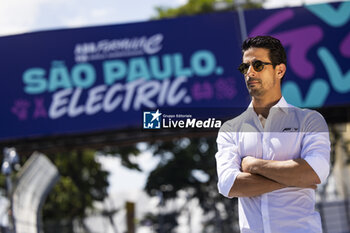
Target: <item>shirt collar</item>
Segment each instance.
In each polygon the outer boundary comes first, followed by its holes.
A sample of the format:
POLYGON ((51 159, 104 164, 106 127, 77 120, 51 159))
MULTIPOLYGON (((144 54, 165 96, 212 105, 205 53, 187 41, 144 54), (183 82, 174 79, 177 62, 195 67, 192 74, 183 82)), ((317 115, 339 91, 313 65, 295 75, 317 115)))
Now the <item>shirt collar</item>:
MULTIPOLYGON (((284 112, 288 114, 288 110, 289 106, 287 102, 286 101, 283 96, 282 96, 280 100, 273 106, 271 107, 273 108, 280 109, 284 112)), ((253 110, 251 111, 255 111, 253 109, 252 101, 251 101, 248 107, 248 109, 253 110)))
POLYGON ((288 110, 289 106, 287 102, 286 101, 283 96, 282 96, 278 103, 276 105, 272 106, 280 109, 284 112, 288 114, 288 110))

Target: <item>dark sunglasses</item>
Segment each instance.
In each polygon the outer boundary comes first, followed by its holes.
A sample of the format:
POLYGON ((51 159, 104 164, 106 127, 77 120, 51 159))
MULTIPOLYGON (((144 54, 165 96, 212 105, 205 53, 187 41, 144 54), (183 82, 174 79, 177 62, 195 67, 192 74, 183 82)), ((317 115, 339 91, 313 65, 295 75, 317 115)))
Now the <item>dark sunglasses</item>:
MULTIPOLYGON (((258 72, 259 72, 263 70, 265 65, 272 65, 272 63, 263 62, 259 60, 256 60, 251 63, 251 64, 255 71, 258 72)), ((250 63, 242 63, 238 68, 238 69, 242 74, 246 75, 250 66, 250 63)))

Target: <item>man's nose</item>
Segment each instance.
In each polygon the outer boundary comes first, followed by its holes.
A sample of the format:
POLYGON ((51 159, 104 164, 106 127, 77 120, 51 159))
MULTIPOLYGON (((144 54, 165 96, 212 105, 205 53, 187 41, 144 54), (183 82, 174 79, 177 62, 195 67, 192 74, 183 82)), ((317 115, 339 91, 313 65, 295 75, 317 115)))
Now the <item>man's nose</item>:
POLYGON ((251 64, 249 67, 246 75, 249 76, 255 76, 256 74, 256 72, 252 66, 251 64))

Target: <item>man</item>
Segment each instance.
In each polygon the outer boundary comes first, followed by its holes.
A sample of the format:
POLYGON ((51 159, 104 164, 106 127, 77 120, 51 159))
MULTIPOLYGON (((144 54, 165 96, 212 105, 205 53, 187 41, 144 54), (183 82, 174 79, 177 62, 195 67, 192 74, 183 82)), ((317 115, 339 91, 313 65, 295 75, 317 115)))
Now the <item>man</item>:
POLYGON ((301 109, 288 104, 281 94, 281 81, 286 71, 286 55, 284 49, 279 40, 269 36, 257 36, 244 41, 242 46, 243 62, 238 68, 244 76, 247 88, 252 100, 247 110, 239 116, 225 123, 220 130, 217 140, 218 150, 216 155, 218 178, 218 188, 220 193, 229 198, 238 197, 239 221, 241 232, 263 233, 299 233, 322 232, 320 216, 315 210, 315 188, 328 177, 329 169, 330 144, 327 125, 324 119, 318 112, 306 109, 301 109))

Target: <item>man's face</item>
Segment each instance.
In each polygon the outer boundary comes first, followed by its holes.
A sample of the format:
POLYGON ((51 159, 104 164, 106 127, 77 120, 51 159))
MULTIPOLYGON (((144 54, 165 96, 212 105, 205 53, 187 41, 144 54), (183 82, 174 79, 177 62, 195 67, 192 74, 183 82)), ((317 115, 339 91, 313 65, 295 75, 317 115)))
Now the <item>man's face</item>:
MULTIPOLYGON (((261 97, 267 94, 274 94, 280 92, 280 84, 279 75, 277 75, 277 70, 271 65, 264 65, 264 68, 259 72, 255 71, 251 65, 245 75, 245 80, 247 88, 251 96, 256 97, 261 97)), ((268 55, 269 54, 269 50, 262 48, 250 48, 244 52, 243 57, 243 63, 253 64, 251 63, 257 60, 268 63, 272 63, 271 62, 268 55)))

